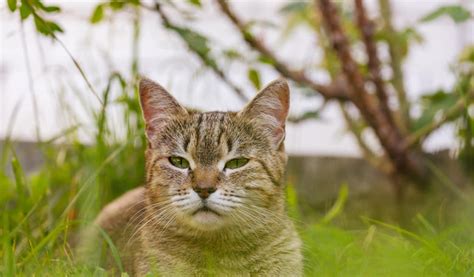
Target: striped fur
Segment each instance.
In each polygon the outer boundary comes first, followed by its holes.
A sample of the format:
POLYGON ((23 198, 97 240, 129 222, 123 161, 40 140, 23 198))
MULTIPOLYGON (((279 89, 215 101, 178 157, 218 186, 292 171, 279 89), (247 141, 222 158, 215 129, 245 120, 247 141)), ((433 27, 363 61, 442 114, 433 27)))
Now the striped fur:
POLYGON ((111 236, 118 246, 128 272, 141 277, 148 272, 155 272, 165 276, 206 276, 211 275, 228 276, 297 276, 302 274, 302 261, 300 251, 300 242, 292 222, 285 213, 284 172, 286 157, 283 146, 285 122, 288 111, 288 86, 284 80, 277 80, 262 91, 240 112, 198 112, 183 109, 175 99, 160 86, 145 78, 140 85, 141 102, 147 127, 149 146, 146 152, 147 180, 145 187, 136 189, 134 193, 117 200, 104 209, 97 221, 111 236), (213 212, 199 211, 204 202, 193 189, 197 182, 210 184, 217 190, 204 201, 213 212), (244 156, 250 161, 241 168, 233 169, 223 168, 228 160, 244 156), (173 166, 168 159, 172 156, 184 157, 190 164, 190 169, 183 169, 173 166))

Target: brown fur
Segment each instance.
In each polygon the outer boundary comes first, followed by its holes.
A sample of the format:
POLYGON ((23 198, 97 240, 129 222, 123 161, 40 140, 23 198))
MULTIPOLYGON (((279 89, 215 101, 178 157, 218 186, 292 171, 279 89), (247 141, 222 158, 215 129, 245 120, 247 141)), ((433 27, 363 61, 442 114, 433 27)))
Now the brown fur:
POLYGON ((166 276, 206 276, 210 275, 229 276, 297 276, 302 274, 301 244, 292 222, 286 215, 283 178, 286 159, 283 146, 285 122, 289 106, 288 87, 284 80, 276 80, 261 92, 240 112, 213 112, 201 113, 184 109, 162 87, 145 78, 140 85, 141 101, 147 128, 148 148, 146 152, 147 182, 145 187, 133 190, 105 207, 96 221, 110 236, 118 248, 126 271, 133 275, 142 276, 151 271, 166 276), (243 156, 250 161, 239 169, 225 169, 224 165, 228 160, 243 156), (169 161, 169 156, 180 156, 189 161, 190 169, 175 168, 169 161), (197 187, 213 190, 202 200, 195 191, 197 187), (204 205, 213 211, 200 210, 204 205))

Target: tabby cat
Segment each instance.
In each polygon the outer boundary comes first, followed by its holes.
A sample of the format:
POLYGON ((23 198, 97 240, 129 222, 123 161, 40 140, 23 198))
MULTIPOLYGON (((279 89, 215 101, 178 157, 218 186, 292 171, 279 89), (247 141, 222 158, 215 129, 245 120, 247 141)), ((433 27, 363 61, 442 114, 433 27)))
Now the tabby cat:
POLYGON ((285 80, 279 79, 270 84, 239 112, 199 112, 183 108, 164 88, 145 77, 139 87, 141 105, 145 121, 148 146, 146 153, 146 185, 129 192, 104 208, 95 222, 109 235, 119 253, 124 270, 133 276, 142 276, 148 273, 166 276, 298 276, 302 274, 301 243, 294 226, 285 211, 284 171, 287 159, 284 151, 285 123, 289 106, 289 89, 285 80))

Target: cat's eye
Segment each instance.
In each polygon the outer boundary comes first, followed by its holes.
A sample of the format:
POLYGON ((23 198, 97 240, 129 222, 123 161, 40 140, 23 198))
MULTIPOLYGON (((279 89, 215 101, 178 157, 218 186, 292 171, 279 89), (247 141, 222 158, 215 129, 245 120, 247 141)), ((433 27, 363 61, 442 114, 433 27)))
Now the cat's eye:
POLYGON ((169 162, 174 166, 178 168, 185 169, 189 168, 190 167, 189 163, 186 159, 181 157, 174 156, 169 158, 169 162))
POLYGON ((236 169, 241 167, 247 164, 249 160, 249 159, 240 157, 242 158, 236 158, 228 161, 225 165, 225 169, 236 169))

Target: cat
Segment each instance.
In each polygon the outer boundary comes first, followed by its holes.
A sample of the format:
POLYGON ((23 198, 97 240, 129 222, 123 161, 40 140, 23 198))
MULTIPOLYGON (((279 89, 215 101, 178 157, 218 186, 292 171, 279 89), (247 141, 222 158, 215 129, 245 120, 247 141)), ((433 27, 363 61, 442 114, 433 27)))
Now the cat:
POLYGON ((142 78, 139 85, 140 102, 145 121, 148 146, 146 152, 146 184, 125 194, 105 207, 94 222, 103 229, 111 240, 120 256, 112 260, 111 264, 121 264, 123 270, 132 276, 142 276, 148 273, 167 276, 301 276, 303 270, 300 239, 292 222, 285 212, 285 195, 284 174, 287 158, 284 149, 285 123, 289 107, 289 87, 284 79, 278 79, 263 89, 240 112, 200 112, 183 108, 164 88, 147 78, 142 78))

